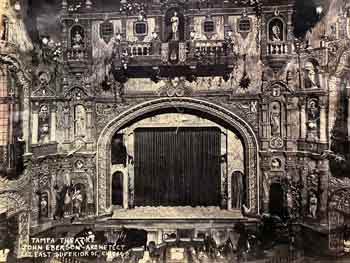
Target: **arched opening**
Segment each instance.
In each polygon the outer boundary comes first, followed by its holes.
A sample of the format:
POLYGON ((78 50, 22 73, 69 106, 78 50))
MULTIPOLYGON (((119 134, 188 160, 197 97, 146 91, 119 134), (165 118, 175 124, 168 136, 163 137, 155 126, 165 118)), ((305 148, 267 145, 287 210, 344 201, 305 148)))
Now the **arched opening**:
POLYGON ((280 217, 280 218, 284 218, 285 215, 286 217, 284 202, 285 204, 285 194, 282 185, 279 183, 272 183, 270 187, 269 197, 269 213, 272 215, 276 215, 280 217))
POLYGON ((113 175, 116 167, 112 163, 112 150, 113 140, 117 134, 122 134, 127 153, 127 165, 123 168, 124 178, 123 199, 124 206, 131 208, 139 205, 146 206, 151 199, 153 206, 165 205, 174 206, 195 206, 207 204, 218 206, 219 200, 224 208, 228 208, 229 175, 236 171, 243 171, 247 185, 245 201, 252 211, 258 211, 259 204, 258 199, 259 194, 257 151, 257 140, 250 126, 231 112, 214 104, 200 100, 189 98, 162 98, 140 104, 119 115, 105 127, 100 135, 98 143, 97 171, 98 175, 98 213, 102 213, 112 206, 112 195, 113 175), (199 167, 204 177, 198 173, 193 182, 186 175, 188 171, 196 170, 192 167, 199 167), (228 151, 240 153, 236 162, 226 160, 233 158, 228 151), (158 190, 168 190, 165 197, 157 199, 158 190), (172 162, 178 162, 175 172, 163 166, 172 167, 172 162), (152 170, 157 172, 163 178, 151 178, 152 170), (230 135, 236 138, 234 143, 228 143, 230 135), (207 168, 210 158, 214 161, 215 165, 207 168), (207 175, 208 171, 215 171, 211 178, 207 175), (157 155, 158 161, 151 161, 153 155, 157 155), (203 151, 203 156, 196 157, 195 154, 203 151), (196 193, 192 194, 191 187, 196 187, 196 193), (139 182, 144 181, 146 186, 140 186, 139 182), (143 197, 138 199, 138 193, 142 193, 143 197), (195 140, 200 140, 200 144, 196 145, 195 140), (213 197, 207 202, 204 198, 213 197), (193 148, 202 146, 202 150, 193 148), (175 194, 176 190, 180 190, 180 194, 175 194), (152 121, 151 125, 143 122, 152 121), (214 178, 219 181, 210 182, 214 178), (205 185, 213 188, 208 190, 205 185), (187 153, 191 158, 185 158, 187 153), (237 163, 243 164, 237 168, 237 163), (141 176, 146 173, 151 176, 141 176), (206 147, 211 150, 205 152, 206 147), (162 184, 167 186, 161 189, 162 184), (199 165, 197 159, 202 161, 199 165), (196 137, 196 133, 202 134, 196 137), (147 152, 148 156, 142 154, 147 152), (156 184, 156 189, 152 186, 156 184))
POLYGON ((123 173, 119 171, 116 171, 112 176, 112 205, 117 206, 123 206, 123 173))

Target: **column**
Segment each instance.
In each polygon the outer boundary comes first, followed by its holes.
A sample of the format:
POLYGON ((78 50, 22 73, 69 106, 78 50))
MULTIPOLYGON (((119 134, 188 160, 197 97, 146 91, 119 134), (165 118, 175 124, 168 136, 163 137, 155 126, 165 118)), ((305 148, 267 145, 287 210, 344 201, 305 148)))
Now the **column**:
POLYGON ((86 122, 87 132, 87 140, 91 140, 92 138, 92 131, 93 127, 92 118, 93 110, 92 112, 92 107, 91 105, 87 105, 86 112, 87 124, 86 122))
POLYGON ((347 83, 346 89, 347 93, 347 97, 348 109, 347 108, 348 112, 347 123, 348 139, 350 142, 350 79, 347 83))
POLYGON ((320 160, 317 165, 318 169, 319 169, 320 183, 321 194, 319 198, 319 203, 320 201, 319 208, 319 212, 320 222, 322 225, 326 225, 328 217, 327 213, 328 209, 327 210, 328 192, 329 171, 329 161, 327 160, 320 160))
POLYGON ((220 154, 221 156, 221 166, 221 207, 224 209, 230 209, 231 207, 231 202, 228 201, 228 193, 230 186, 228 183, 228 179, 227 154, 227 143, 228 137, 227 139, 228 134, 226 129, 225 131, 221 130, 221 145, 222 145, 220 154))
POLYGON ((325 103, 321 102, 320 105, 320 142, 322 143, 326 143, 327 141, 327 120, 326 111, 326 107, 325 103))
POLYGON ((56 113, 56 105, 54 104, 52 104, 50 108, 51 117, 50 130, 50 140, 51 142, 55 142, 56 140, 56 116, 57 118, 56 113))
POLYGON ((33 105, 32 114, 32 123, 31 132, 32 138, 31 144, 37 144, 38 142, 38 134, 39 116, 38 112, 39 110, 39 103, 35 103, 35 105, 33 105))
POLYGON ((306 214, 308 207, 308 193, 307 180, 308 170, 307 166, 307 162, 305 159, 301 165, 299 172, 303 183, 302 194, 302 199, 301 203, 302 207, 302 213, 305 214, 306 214))
POLYGON ((127 184, 123 185, 127 188, 124 189, 124 208, 129 208, 127 207, 133 208, 134 206, 134 195, 135 191, 134 189, 135 185, 134 180, 134 160, 130 158, 134 158, 134 135, 133 130, 131 133, 129 129, 126 129, 126 133, 124 136, 126 137, 127 147, 127 152, 128 156, 127 161, 127 171, 126 178, 127 184))
POLYGON ((18 215, 18 227, 17 246, 15 250, 16 253, 18 258, 30 257, 31 256, 29 250, 28 252, 27 247, 29 244, 29 230, 30 214, 26 212, 23 212, 18 215))
POLYGON ((64 139, 65 141, 69 141, 70 137, 70 110, 69 105, 64 105, 63 111, 62 115, 63 114, 64 121, 63 123, 64 135, 64 139))
POLYGON ((306 110, 305 101, 303 98, 300 102, 300 139, 305 139, 306 137, 306 110))
POLYGON ((22 128, 23 134, 23 138, 26 144, 25 150, 25 154, 29 152, 29 148, 30 142, 29 144, 30 138, 30 132, 28 131, 32 130, 30 128, 30 102, 28 97, 24 97, 23 104, 23 125, 22 123, 23 129, 22 128))

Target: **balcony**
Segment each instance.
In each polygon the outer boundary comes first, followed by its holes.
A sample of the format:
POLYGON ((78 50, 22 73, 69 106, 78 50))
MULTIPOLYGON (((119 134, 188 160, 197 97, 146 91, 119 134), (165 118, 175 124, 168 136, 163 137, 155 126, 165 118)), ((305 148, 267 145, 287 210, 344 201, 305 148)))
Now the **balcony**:
POLYGON ((163 43, 159 41, 147 42, 120 42, 114 50, 113 65, 115 75, 120 75, 121 71, 129 77, 149 77, 156 74, 160 77, 182 76, 187 74, 194 73, 198 76, 217 76, 225 74, 232 71, 232 68, 235 62, 235 55, 231 45, 224 41, 209 40, 207 41, 186 41, 182 42, 174 41, 163 43))
POLYGON ((66 60, 68 64, 73 72, 79 72, 83 71, 86 66, 86 65, 88 62, 89 57, 89 53, 88 49, 84 48, 71 48, 66 50, 66 55, 65 53, 66 60))
POLYGON ((287 55, 288 53, 288 45, 284 42, 272 42, 274 43, 269 43, 267 46, 267 51, 268 55, 272 56, 276 56, 287 55))
POLYGON ((291 52, 290 51, 290 45, 288 42, 280 41, 276 41, 272 42, 268 42, 266 45, 265 58, 270 66, 273 68, 278 69, 284 66, 285 64, 288 60, 290 56, 291 52))

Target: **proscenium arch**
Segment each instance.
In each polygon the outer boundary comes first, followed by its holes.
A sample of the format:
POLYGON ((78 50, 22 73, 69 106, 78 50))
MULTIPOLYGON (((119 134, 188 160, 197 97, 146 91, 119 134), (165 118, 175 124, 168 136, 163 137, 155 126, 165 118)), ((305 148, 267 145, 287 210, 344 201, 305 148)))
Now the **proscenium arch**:
POLYGON ((111 206, 110 175, 111 177, 111 157, 110 146, 113 135, 119 130, 131 122, 158 111, 174 110, 180 113, 184 110, 194 111, 203 113, 224 123, 233 130, 236 131, 241 138, 245 151, 245 159, 246 173, 248 177, 247 187, 248 193, 248 204, 252 211, 259 212, 259 195, 260 190, 258 154, 258 140, 253 130, 248 123, 231 111, 223 107, 207 101, 191 98, 167 97, 148 101, 137 105, 127 110, 120 114, 108 123, 102 131, 99 137, 97 145, 97 154, 96 163, 97 173, 96 190, 97 188, 96 211, 97 215, 107 214, 111 206))

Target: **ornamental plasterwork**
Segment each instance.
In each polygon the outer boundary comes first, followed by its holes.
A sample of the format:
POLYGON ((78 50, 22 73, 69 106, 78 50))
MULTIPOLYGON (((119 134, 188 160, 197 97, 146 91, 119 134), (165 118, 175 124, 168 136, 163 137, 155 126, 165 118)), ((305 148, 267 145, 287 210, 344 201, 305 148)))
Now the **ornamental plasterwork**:
POLYGON ((246 123, 236 115, 215 103, 215 104, 207 101, 187 98, 161 98, 136 105, 123 113, 124 114, 114 115, 114 121, 109 123, 103 130, 103 134, 101 134, 98 147, 97 166, 98 202, 99 215, 107 212, 110 206, 110 184, 106 182, 110 173, 110 160, 108 160, 109 144, 110 139, 118 129, 127 122, 142 116, 148 112, 163 108, 167 108, 171 105, 176 108, 181 108, 185 107, 190 109, 193 108, 204 112, 208 112, 212 115, 225 120, 232 125, 237 131, 241 133, 246 149, 246 158, 248 161, 247 169, 249 190, 249 205, 253 211, 257 211, 258 199, 258 193, 256 192, 258 180, 257 159, 257 143, 255 135, 246 123))
POLYGON ((31 84, 31 78, 24 68, 24 67, 20 62, 18 59, 13 56, 0 54, 0 62, 9 66, 9 70, 14 73, 15 76, 19 86, 21 86, 23 90, 24 97, 29 97, 30 90, 31 84))

